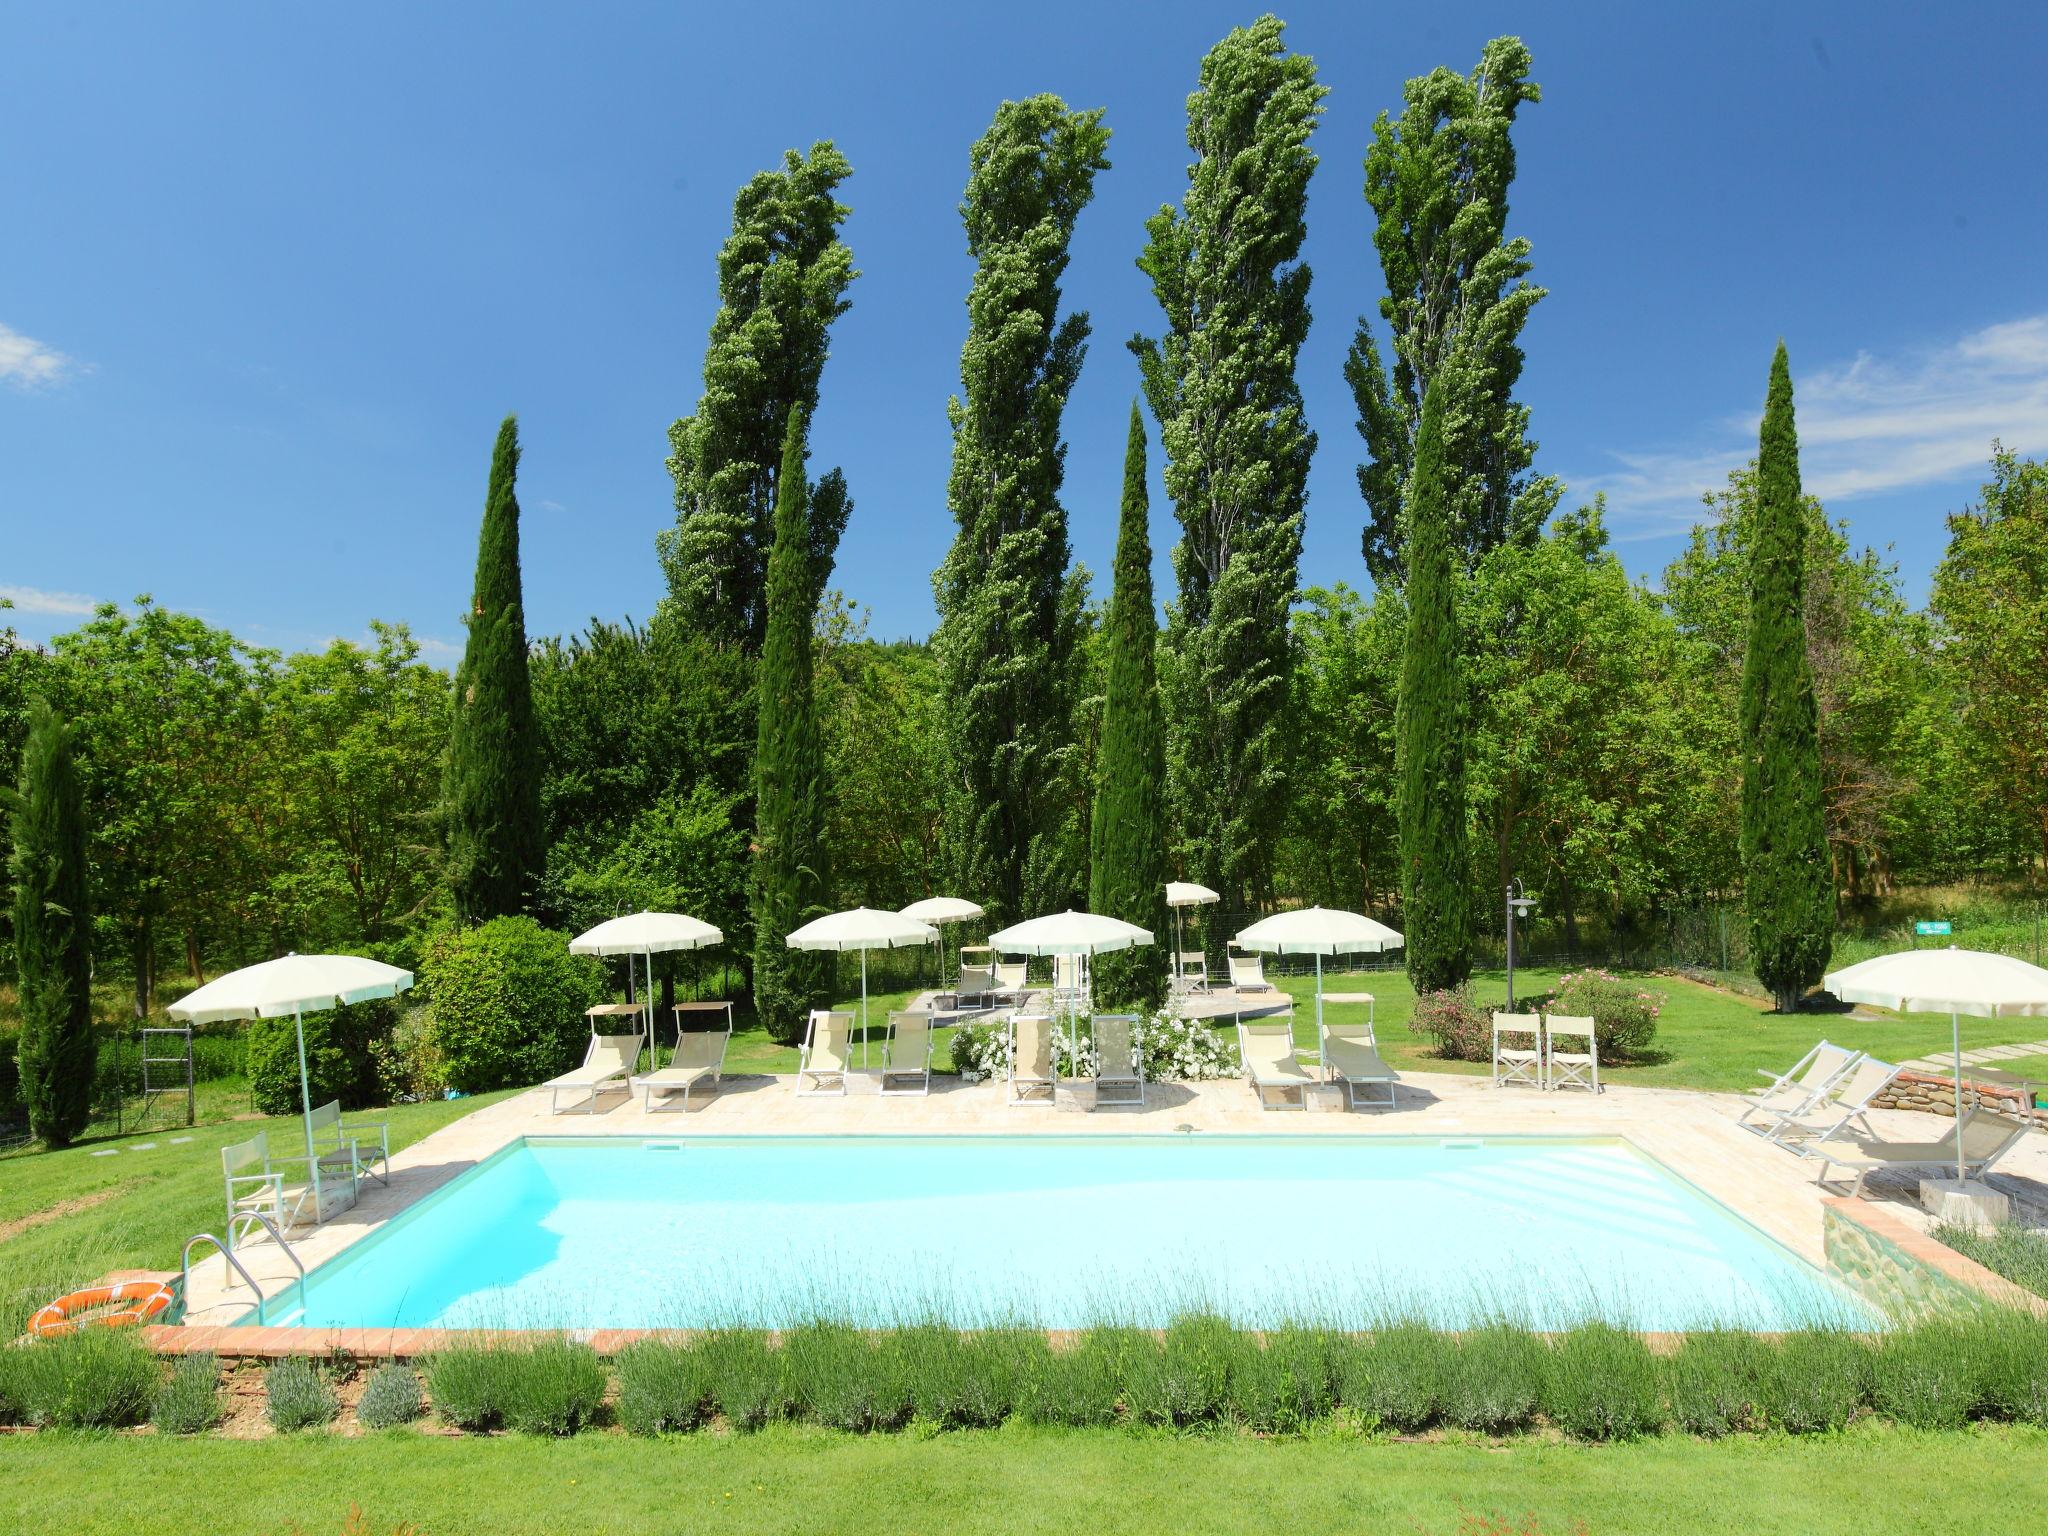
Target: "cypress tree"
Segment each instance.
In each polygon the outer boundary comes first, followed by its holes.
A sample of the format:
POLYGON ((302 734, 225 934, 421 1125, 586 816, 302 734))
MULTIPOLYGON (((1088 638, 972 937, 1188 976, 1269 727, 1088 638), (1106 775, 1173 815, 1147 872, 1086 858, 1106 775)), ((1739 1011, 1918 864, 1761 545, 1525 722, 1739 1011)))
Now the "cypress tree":
POLYGON ((20 1089, 33 1134, 53 1148, 69 1145, 88 1121, 96 1052, 91 1019, 91 916, 88 888, 87 840, 82 789, 71 750, 71 731, 44 699, 31 702, 18 791, 6 797, 12 813, 11 869, 14 887, 13 915, 21 1023, 18 1050, 20 1089))
POLYGON ((1804 615, 1807 530, 1801 487, 1792 387, 1786 350, 1781 340, 1774 355, 1760 437, 1756 508, 1751 550, 1749 627, 1739 702, 1743 766, 1740 837, 1752 961, 1757 978, 1772 992, 1781 1013, 1797 1008, 1805 990, 1820 981, 1830 955, 1835 916, 1835 894, 1827 841, 1816 695, 1806 644, 1804 615))
POLYGON ((1397 710, 1397 769, 1407 971, 1418 994, 1459 986, 1471 970, 1471 911, 1468 878, 1467 804, 1461 663, 1447 475, 1443 449, 1443 402, 1448 385, 1439 380, 1425 395, 1408 489, 1407 587, 1409 620, 1397 710))
POLYGON ((961 357, 963 396, 950 402, 954 450, 947 497, 959 531, 934 579, 950 792, 946 809, 946 840, 956 879, 996 914, 1010 919, 1071 904, 1085 887, 1087 850, 1080 812, 1090 787, 1073 773, 1085 576, 1071 565, 1066 512, 1060 500, 1064 459, 1060 420, 1086 353, 1087 314, 1058 314, 1073 227, 1106 160, 1107 130, 1099 110, 1070 112, 1057 96, 1039 95, 1003 104, 973 149, 961 212, 976 269, 967 302, 969 326, 961 357))
POLYGON ((538 745, 534 721, 521 585, 516 480, 519 452, 516 417, 505 418, 495 445, 480 536, 473 602, 463 660, 457 673, 446 782, 449 834, 449 867, 457 916, 472 923, 525 910, 542 864, 538 745))
POLYGON ((805 416, 800 403, 789 409, 782 451, 773 537, 766 572, 766 624, 758 677, 758 733, 755 766, 756 823, 752 903, 755 928, 753 983, 757 1014, 771 1038, 786 1044, 797 1040, 809 1010, 826 1002, 830 955, 788 949, 786 936, 823 908, 827 887, 824 838, 823 746, 813 687, 813 634, 817 596, 812 583, 805 471, 805 416))
MULTIPOLYGON (((1132 403, 1119 531, 1106 624, 1106 700, 1091 825, 1090 910, 1147 927, 1162 944, 1167 934, 1164 728, 1156 678, 1157 627, 1151 576, 1145 428, 1136 401, 1132 403)), ((1112 1006, 1156 1007, 1162 998, 1164 977, 1155 948, 1102 956, 1094 966, 1094 990, 1098 999, 1112 1006)))
POLYGON ((1162 671, 1168 729, 1169 792, 1190 877, 1220 890, 1224 912, 1240 911, 1271 897, 1274 851, 1286 819, 1292 646, 1289 615, 1297 589, 1308 471, 1316 440, 1306 421, 1294 369, 1309 326, 1310 269, 1301 260, 1308 184, 1317 160, 1309 145, 1326 94, 1311 57, 1286 51, 1283 23, 1269 14, 1218 41, 1201 62, 1198 90, 1188 98, 1189 184, 1179 206, 1166 205, 1147 224, 1148 241, 1139 259, 1167 322, 1160 337, 1132 339, 1147 402, 1161 428, 1165 484, 1183 533, 1172 554, 1179 594, 1169 613, 1162 671))

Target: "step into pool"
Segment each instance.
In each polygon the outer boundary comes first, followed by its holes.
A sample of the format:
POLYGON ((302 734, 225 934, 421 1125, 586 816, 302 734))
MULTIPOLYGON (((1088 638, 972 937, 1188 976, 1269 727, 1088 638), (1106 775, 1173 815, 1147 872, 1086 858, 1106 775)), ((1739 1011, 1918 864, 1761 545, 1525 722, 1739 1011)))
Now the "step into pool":
POLYGON ((1293 1320, 1359 1327, 1405 1315, 1452 1327, 1494 1317, 1554 1328, 1595 1317, 1654 1331, 1721 1324, 1769 1331, 1812 1322, 1869 1322, 1861 1305, 1814 1267, 1622 1140, 1286 1136, 1024 1136, 522 1139, 479 1164, 311 1273, 301 1310, 286 1292, 271 1321, 304 1326, 544 1328, 778 1326, 822 1316, 878 1325, 923 1320, 1068 1328, 1109 1321, 1159 1325, 1190 1309, 1210 1309, 1251 1327, 1293 1320))

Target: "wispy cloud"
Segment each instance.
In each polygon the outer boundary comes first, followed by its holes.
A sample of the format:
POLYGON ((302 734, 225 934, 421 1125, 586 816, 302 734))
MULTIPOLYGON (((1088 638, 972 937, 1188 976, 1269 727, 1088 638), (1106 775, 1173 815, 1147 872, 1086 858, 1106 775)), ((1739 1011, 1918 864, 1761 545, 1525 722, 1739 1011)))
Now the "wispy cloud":
MULTIPOLYGON (((1803 484, 1828 504, 1966 477, 1986 465, 1993 439, 2026 456, 2048 451, 2048 312, 1984 328, 1947 345, 1889 358, 1862 352, 1849 361, 1794 374, 1803 484)), ((1611 453, 1617 469, 1571 478, 1575 491, 1607 494, 1613 523, 1624 536, 1651 537, 1698 521, 1701 496, 1754 454, 1759 415, 1755 410, 1718 419, 1703 444, 1611 453)))
POLYGON ((48 590, 17 584, 0 584, 0 598, 10 602, 15 610, 23 613, 62 616, 89 616, 95 611, 96 599, 82 594, 48 590))
POLYGON ((0 380, 25 389, 53 385, 80 370, 74 360, 50 346, 0 323, 0 380))
POLYGON ((465 648, 462 642, 424 635, 415 635, 421 658, 431 663, 450 664, 460 662, 465 648))

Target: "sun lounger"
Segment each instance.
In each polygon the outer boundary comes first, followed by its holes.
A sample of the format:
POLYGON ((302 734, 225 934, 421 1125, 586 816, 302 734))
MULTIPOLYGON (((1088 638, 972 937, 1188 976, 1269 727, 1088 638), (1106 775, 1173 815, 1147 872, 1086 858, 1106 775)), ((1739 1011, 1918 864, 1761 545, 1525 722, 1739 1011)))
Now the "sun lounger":
POLYGON ((1013 1106, 1021 1104, 1052 1104, 1055 1100, 1055 1071, 1053 1055, 1053 1020, 1047 1015, 1013 1014, 1008 1023, 1010 1073, 1008 1085, 1008 1103, 1013 1106))
POLYGON ((1086 1013, 1089 1009, 1089 982, 1085 958, 1077 955, 1055 955, 1053 959, 1052 1007, 1054 1012, 1086 1013))
POLYGON ((799 1096, 844 1096, 847 1092, 847 1073, 851 1070, 853 1013, 813 1009, 809 1016, 805 1041, 801 1049, 796 1091, 799 1096))
MULTIPOLYGON (((677 1042, 668 1065, 633 1080, 643 1091, 645 1110, 653 1113, 657 1093, 669 1104, 670 1097, 680 1091, 681 1099, 672 1106, 687 1111, 692 1092, 700 1086, 715 1094, 722 1080, 723 1059, 730 1041, 732 1019, 730 1003, 717 1008, 724 1016, 722 1027, 705 1030, 687 1030, 680 1027, 687 1005, 677 1005, 678 1025, 677 1042)), ((702 1011, 701 1005, 689 1011, 702 1011)))
POLYGON ((560 1095, 567 1090, 580 1093, 593 1111, 600 1091, 612 1085, 629 1089, 630 1076, 637 1065, 643 1038, 638 1032, 628 1035, 592 1035, 583 1063, 576 1068, 546 1081, 542 1086, 551 1092, 551 1113, 561 1113, 560 1095))
POLYGON ((928 1011, 893 1011, 888 1018, 889 1034, 885 1044, 879 1091, 886 1096, 922 1096, 928 1094, 934 1039, 934 1018, 928 1011), (915 1079, 915 1087, 906 1085, 915 1079))
MULTIPOLYGON (((1398 1073, 1378 1054, 1373 1020, 1370 1012, 1365 1020, 1337 1024, 1325 1020, 1320 1039, 1321 1062, 1326 1079, 1340 1082, 1345 1086, 1347 1107, 1391 1106, 1395 1102, 1398 1073), (1360 1100, 1360 1089, 1370 1087, 1385 1088, 1385 1099, 1360 1100)), ((1334 993, 1324 995, 1324 1007, 1364 1004, 1370 1011, 1376 1002, 1371 994, 1334 993)))
POLYGON ((962 1007, 979 1007, 1000 990, 997 977, 997 968, 993 965, 966 965, 962 964, 953 994, 956 1005, 962 1007))
POLYGON ((1028 996, 1028 961, 1019 960, 1014 962, 999 962, 993 967, 995 975, 994 993, 1019 1004, 1028 996))
POLYGON ((1289 1108, 1307 1109, 1306 1089, 1320 1080, 1299 1062, 1293 1039, 1293 1022, 1290 1016, 1238 1021, 1237 1030, 1244 1073, 1262 1109, 1289 1108), (1285 1094, 1294 1093, 1298 1102, 1288 1105, 1285 1094))
MULTIPOLYGON (((1832 1168, 1839 1167, 1855 1171, 1848 1193, 1860 1197, 1866 1176, 1881 1169, 1915 1167, 1955 1169, 1957 1154, 1956 1136, 1952 1134, 1937 1140, 1921 1142, 1896 1141, 1867 1136, 1841 1139, 1823 1138, 1800 1145, 1801 1154, 1823 1165, 1817 1181, 1826 1184, 1832 1168)), ((1966 1113, 1961 1129, 1964 1178, 1980 1178, 2024 1137, 2029 1127, 2019 1120, 1980 1108, 1966 1113)))
POLYGON ((1859 1125, 1867 1136, 1873 1134, 1866 1117, 1877 1096, 1890 1086, 1902 1069, 1896 1065, 1865 1055, 1833 1082, 1811 1109, 1777 1116, 1768 1124, 1749 1126, 1773 1142, 1787 1143, 1839 1136, 1848 1126, 1859 1125))
POLYGON ((1776 1075, 1759 1067, 1758 1074, 1772 1080, 1764 1087, 1743 1095, 1747 1103, 1736 1123, 1748 1126, 1752 1116, 1762 1113, 1773 1117, 1802 1114, 1812 1109, 1831 1086, 1864 1055, 1823 1039, 1788 1070, 1776 1075))
POLYGON ((1495 1011, 1492 1015, 1492 1082, 1497 1087, 1518 1083, 1539 1089, 1545 1088, 1542 1021, 1536 1013, 1510 1013, 1495 1011), (1527 1040, 1526 1048, 1520 1043, 1525 1036, 1527 1040))
POLYGON ((1137 1016, 1128 1014, 1095 1014, 1091 1023, 1096 1062, 1096 1104, 1098 1108, 1119 1107, 1143 1108, 1145 1100, 1145 1082, 1137 1016))
POLYGON ((1233 989, 1239 992, 1275 990, 1274 985, 1264 978, 1262 957, 1257 954, 1242 955, 1233 952, 1227 955, 1230 984, 1233 989))

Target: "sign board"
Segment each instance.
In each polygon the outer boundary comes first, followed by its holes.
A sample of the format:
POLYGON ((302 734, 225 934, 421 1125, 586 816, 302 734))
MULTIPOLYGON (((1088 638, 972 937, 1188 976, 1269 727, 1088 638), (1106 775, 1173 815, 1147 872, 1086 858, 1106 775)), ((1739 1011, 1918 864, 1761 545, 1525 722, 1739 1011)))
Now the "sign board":
POLYGON ((1951 922, 1946 920, 1920 920, 1915 925, 1917 935, 1925 936, 1949 936, 1952 932, 1951 922))

